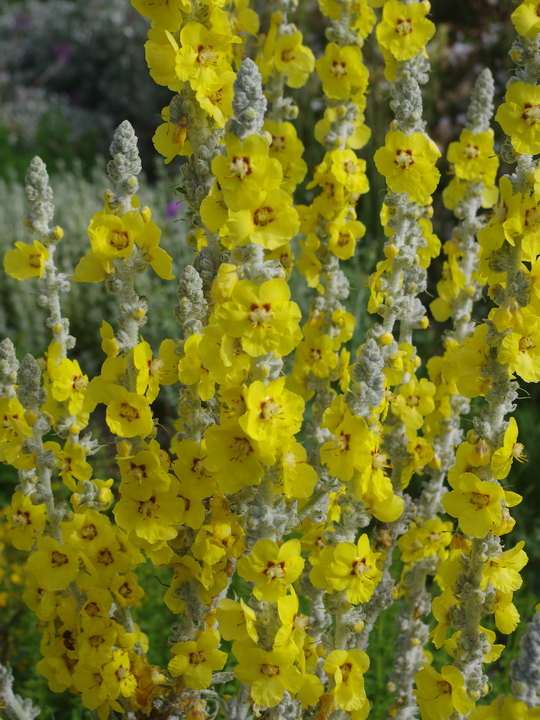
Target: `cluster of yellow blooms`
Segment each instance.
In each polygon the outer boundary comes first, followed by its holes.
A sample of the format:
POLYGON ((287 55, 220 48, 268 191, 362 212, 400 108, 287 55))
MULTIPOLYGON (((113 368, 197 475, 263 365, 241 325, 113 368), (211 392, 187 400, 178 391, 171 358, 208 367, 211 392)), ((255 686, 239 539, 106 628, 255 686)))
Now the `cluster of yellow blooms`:
POLYGON ((0 342, 0 460, 18 470, 19 483, 5 512, 12 546, 28 553, 24 599, 44 630, 38 669, 54 692, 71 691, 102 720, 128 712, 130 717, 232 718, 269 717, 366 720, 371 711, 364 684, 369 636, 378 616, 396 597, 404 597, 391 689, 396 696, 389 715, 404 720, 419 710, 422 720, 539 718, 540 712, 525 701, 525 681, 515 682, 514 694, 475 708, 489 689, 482 665, 497 660, 503 648, 479 621, 489 613, 499 633, 512 633, 520 619, 512 598, 527 558, 521 542, 504 551, 500 539, 514 528, 509 510, 522 499, 501 484, 524 454, 513 413, 518 383, 540 381, 540 171, 530 156, 540 153, 540 109, 534 49, 540 30, 537 3, 524 0, 511 16, 520 35, 511 54, 521 67, 495 117, 508 137, 502 150, 518 169, 495 184, 498 167, 490 127, 492 82, 485 72, 478 81, 465 130, 447 152, 454 176, 442 197, 460 222, 442 249, 446 259, 431 310, 436 321, 454 323, 444 338, 444 354, 427 362, 428 379, 416 377, 421 364, 412 335, 430 324, 418 296, 426 289, 427 268, 442 248, 431 223, 439 150, 424 129, 420 86, 428 79, 427 44, 435 33, 428 2, 389 0, 318 0, 330 42, 317 60, 289 16, 294 0, 273 0, 266 34, 246 0, 131 0, 135 8, 152 23, 145 49, 151 77, 175 93, 153 140, 166 163, 184 155, 181 170, 193 264, 181 270, 175 312, 183 338, 164 338, 156 352, 141 336, 149 308, 136 289, 136 277, 149 266, 165 282, 173 279, 173 260, 160 245, 161 230, 136 195, 140 165, 134 133, 127 121, 115 133, 108 170, 112 186, 88 226, 89 248, 74 270, 73 281, 100 283, 119 297, 117 327, 102 321, 102 371, 90 380, 70 353, 75 344, 59 300, 70 285, 53 260, 64 232, 52 223, 54 208, 45 165, 36 157, 27 175, 31 244, 19 243, 4 258, 4 270, 15 279, 39 279, 39 303, 48 310, 52 340, 43 358, 17 360, 11 341, 0 342), (339 262, 350 260, 366 231, 356 204, 369 189, 365 160, 356 155, 371 138, 364 116, 369 76, 360 48, 373 30, 384 62, 395 118, 373 161, 388 186, 381 211, 385 253, 369 280, 368 312, 380 315, 352 360, 348 349, 356 321, 344 304, 350 288, 339 262), (168 670, 149 664, 147 637, 129 613, 145 597, 136 570, 144 561, 171 571, 164 602, 180 621, 171 632, 168 670), (325 151, 306 190, 310 205, 295 204, 295 191, 308 172, 294 123, 298 110, 284 88, 302 88, 316 70, 326 105, 314 135, 325 151), (89 430, 104 405, 102 429, 115 447, 115 479, 96 479, 90 457, 100 449, 89 430), (153 406, 163 386, 178 386, 176 434, 165 447, 153 406), (295 262, 314 298, 305 322, 288 284, 295 262), (474 325, 473 306, 486 284, 494 306, 483 323, 474 325), (486 400, 464 443, 459 420, 478 396, 486 400), (451 658, 438 673, 425 644, 429 638, 451 658), (415 474, 430 476, 417 500, 404 494, 415 474), (402 579, 390 575, 394 547, 401 551, 402 579), (432 575, 441 593, 433 599, 425 584, 432 575), (240 688, 235 696, 215 690, 225 682, 240 688), (437 623, 431 633, 422 620, 431 610, 437 623), (480 207, 493 207, 487 222, 476 215, 480 207))

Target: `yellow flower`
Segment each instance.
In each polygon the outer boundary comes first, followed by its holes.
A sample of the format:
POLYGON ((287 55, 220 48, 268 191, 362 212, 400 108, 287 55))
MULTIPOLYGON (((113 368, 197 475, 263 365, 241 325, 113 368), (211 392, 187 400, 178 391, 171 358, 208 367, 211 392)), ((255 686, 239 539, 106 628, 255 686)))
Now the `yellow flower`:
POLYGON ((252 185, 241 190, 241 196, 242 209, 235 211, 229 211, 228 219, 221 232, 223 244, 230 249, 236 246, 244 246, 250 242, 263 247, 268 250, 274 250, 283 245, 296 235, 300 225, 297 211, 292 205, 292 197, 283 189, 272 189, 266 190, 263 183, 262 189, 252 185))
POLYGON ((420 52, 433 36, 435 32, 435 25, 425 17, 430 7, 421 2, 416 2, 405 4, 396 0, 389 0, 384 4, 382 20, 377 27, 376 34, 379 45, 383 48, 388 50, 395 59, 400 62, 414 58, 420 52))
MULTIPOLYGON (((180 80, 189 82, 194 92, 211 93, 213 84, 223 72, 231 72, 231 67, 224 59, 230 48, 231 43, 241 43, 240 39, 229 33, 220 32, 206 27, 198 22, 188 22, 182 29, 180 33, 180 48, 176 55, 176 72, 180 80)), ((218 8, 214 8, 213 13, 220 12, 218 8)))
POLYGON ((469 716, 469 720, 535 720, 539 717, 537 708, 529 709, 523 701, 519 700, 511 695, 500 695, 488 705, 484 706, 478 706, 473 710, 469 716))
MULTIPOLYGON (((343 419, 333 431, 334 438, 322 444, 320 450, 321 461, 328 467, 330 474, 344 482, 350 482, 355 470, 364 467, 371 458, 371 449, 369 431, 365 420, 361 417, 354 416, 347 410, 343 419)), ((326 412, 323 421, 323 426, 327 426, 327 417, 326 412)))
POLYGON ((220 72, 218 77, 207 82, 205 92, 198 90, 196 93, 196 98, 203 110, 214 120, 218 127, 223 128, 228 118, 232 115, 233 111, 232 104, 234 93, 233 87, 236 77, 235 73, 230 70, 225 70, 220 72))
POLYGON ((49 259, 50 255, 46 247, 35 239, 32 246, 21 242, 15 242, 16 249, 8 251, 4 257, 4 269, 7 274, 16 279, 23 280, 33 277, 41 278, 45 271, 45 263, 49 259))
POLYGON ((522 579, 518 572, 528 563, 528 555, 523 551, 524 541, 520 541, 511 549, 494 556, 490 558, 483 569, 481 586, 484 590, 490 582, 496 589, 506 593, 513 592, 519 589, 522 584, 522 579))
POLYGON ((536 0, 523 0, 519 6, 514 11, 511 16, 512 23, 520 35, 526 38, 536 38, 540 30, 540 14, 539 7, 540 3, 536 0))
POLYGON ((505 101, 499 108, 494 119, 501 125, 504 132, 509 136, 514 150, 518 153, 535 155, 540 151, 540 87, 519 81, 512 84, 506 92, 505 101))
POLYGON ((176 123, 170 122, 170 111, 168 107, 162 109, 161 117, 165 122, 158 126, 152 140, 155 148, 158 153, 164 156, 166 164, 170 163, 176 156, 187 156, 191 155, 193 151, 191 143, 187 137, 189 132, 187 120, 183 115, 176 123))
POLYGON ((364 651, 357 649, 331 651, 324 661, 323 668, 326 675, 334 680, 335 685, 332 692, 339 707, 347 711, 353 711, 361 709, 367 701, 364 686, 364 673, 369 669, 369 658, 364 651))
POLYGON ((402 384, 399 388, 398 393, 392 401, 391 406, 392 413, 400 418, 408 428, 416 430, 421 429, 423 422, 423 418, 433 411, 435 408, 433 397, 435 393, 435 386, 429 381, 423 378, 419 382, 412 380, 402 384))
POLYGON ((257 599, 274 602, 287 593, 287 587, 297 580, 301 573, 304 566, 304 560, 300 555, 301 548, 299 539, 289 540, 279 546, 272 540, 264 538, 259 540, 254 544, 251 554, 240 558, 237 565, 239 575, 245 580, 256 583, 253 589, 253 593, 257 599))
POLYGON ((382 575, 382 571, 376 566, 381 553, 375 553, 371 550, 368 535, 362 534, 356 544, 348 542, 340 543, 334 548, 330 548, 321 556, 321 560, 311 571, 310 578, 315 587, 320 587, 335 591, 346 590, 349 601, 354 604, 367 602, 371 597, 382 575))
POLYGON ((294 665, 296 652, 288 648, 277 648, 271 651, 266 651, 258 647, 251 641, 240 642, 236 641, 233 646, 233 652, 239 663, 234 670, 236 678, 242 683, 250 687, 250 694, 256 704, 262 707, 275 707, 280 703, 286 690, 292 693, 299 691, 303 683, 302 675, 294 665))
POLYGON ((169 488, 163 492, 154 491, 149 487, 146 492, 146 496, 141 499, 135 499, 126 495, 117 502, 114 508, 114 514, 118 526, 128 531, 133 531, 136 535, 152 544, 164 540, 170 540, 176 537, 178 533, 177 528, 182 522, 185 504, 182 498, 177 496, 178 484, 174 479, 169 488))
POLYGON ((220 600, 216 612, 216 616, 219 623, 219 628, 222 635, 226 640, 246 640, 250 639, 257 644, 258 640, 258 634, 256 628, 256 623, 257 617, 255 613, 241 598, 239 602, 227 598, 220 600))
POLYGON ((271 142, 269 148, 269 157, 276 159, 281 163, 283 175, 283 189, 292 192, 296 186, 303 180, 307 172, 307 166, 305 162, 302 158, 304 151, 304 146, 297 136, 295 127, 289 122, 277 123, 271 120, 266 120, 263 126, 263 130, 271 134, 271 142))
POLYGON ((424 133, 414 133, 408 136, 400 131, 392 131, 386 134, 385 146, 378 149, 375 154, 374 158, 377 169, 384 176, 391 191, 398 193, 407 193, 411 200, 423 205, 427 204, 430 196, 438 185, 440 174, 435 167, 436 160, 440 156, 434 145, 424 133))
POLYGON ((447 155, 448 161, 453 164, 454 172, 458 178, 470 181, 475 181, 480 179, 491 186, 494 182, 499 162, 493 148, 494 138, 492 132, 483 132, 475 134, 470 130, 462 130, 459 141, 450 143, 447 155))
POLYGON ((287 499, 296 498, 309 498, 318 480, 318 476, 316 471, 307 461, 307 453, 303 445, 297 442, 289 441, 281 449, 281 454, 279 461, 280 480, 276 488, 277 493, 283 493, 287 499))
POLYGON ((144 46, 145 50, 145 57, 151 77, 157 84, 165 86, 174 91, 180 89, 182 84, 176 74, 176 56, 179 49, 177 41, 167 29, 163 31, 156 28, 151 28, 148 33, 148 39, 144 46))
POLYGON ((189 13, 191 8, 190 0, 149 0, 132 0, 133 7, 143 16, 152 20, 155 26, 159 29, 174 32, 178 30, 183 20, 183 13, 189 13))
POLYGON ((422 720, 448 720, 455 710, 466 716, 474 706, 474 702, 468 698, 464 685, 465 681, 461 672, 455 666, 444 666, 439 674, 430 665, 424 664, 423 669, 416 674, 415 679, 417 689, 413 690, 419 705, 422 720))
POLYGON ((341 47, 332 42, 327 44, 325 51, 325 56, 317 60, 315 64, 317 72, 323 84, 323 91, 329 98, 338 99, 347 99, 357 90, 366 91, 368 80, 368 71, 362 60, 362 53, 358 47, 350 45, 341 47))
POLYGON ((215 478, 221 491, 228 494, 238 492, 245 485, 258 485, 264 474, 263 463, 272 464, 275 458, 274 454, 268 455, 268 449, 249 436, 237 423, 223 427, 213 425, 206 431, 205 436, 208 452, 208 456, 205 461, 205 466, 215 474, 215 478))
POLYGON ((226 141, 227 155, 219 155, 212 160, 212 169, 223 190, 225 201, 231 210, 241 210, 246 207, 244 195, 248 188, 255 190, 263 188, 267 190, 279 187, 283 175, 279 161, 269 157, 269 145, 265 138, 259 135, 249 135, 242 141, 233 134, 229 134, 226 141))
POLYGON ((150 435, 154 427, 152 415, 147 399, 120 386, 109 384, 106 401, 107 402, 106 421, 112 433, 121 437, 130 438, 138 436, 145 438, 150 435))
POLYGON ((280 279, 271 279, 259 286, 248 280, 239 281, 234 287, 230 301, 217 308, 213 317, 228 335, 240 339, 243 350, 254 358, 272 351, 280 355, 286 355, 292 351, 302 337, 298 323, 301 315, 298 305, 290 300, 290 289, 286 282, 280 279))
POLYGON ((315 66, 315 59, 311 50, 302 44, 303 37, 301 32, 296 28, 292 34, 283 34, 276 39, 273 57, 275 68, 281 74, 286 76, 286 85, 292 88, 301 88, 306 82, 309 75, 313 70, 315 66))
POLYGON ((11 533, 11 542, 16 549, 30 551, 40 534, 41 536, 47 517, 47 512, 45 504, 34 504, 30 498, 19 491, 16 491, 13 496, 11 505, 3 510, 4 515, 8 522, 8 527, 11 533))
POLYGON ((37 551, 28 557, 27 565, 29 572, 38 580, 45 591, 58 591, 66 589, 71 582, 76 578, 79 572, 79 560, 77 552, 68 545, 62 545, 55 539, 49 536, 42 536, 37 541, 37 551))
POLYGON ((504 489, 496 482, 482 481, 477 476, 470 472, 466 472, 461 474, 452 485, 454 489, 444 494, 441 502, 446 512, 453 517, 458 518, 459 528, 466 534, 472 537, 483 538, 502 522, 501 502, 505 497, 504 489))
POLYGON ((200 632, 196 640, 175 643, 171 649, 173 656, 168 667, 170 674, 174 677, 182 676, 187 686, 194 690, 201 690, 210 686, 212 679, 212 672, 223 668, 227 660, 227 653, 217 649, 219 642, 219 634, 212 629, 200 632))
POLYGON ((531 313, 523 313, 523 323, 517 326, 503 338, 498 354, 499 363, 508 365, 508 371, 511 375, 516 374, 526 382, 538 382, 540 378, 540 321, 531 313))

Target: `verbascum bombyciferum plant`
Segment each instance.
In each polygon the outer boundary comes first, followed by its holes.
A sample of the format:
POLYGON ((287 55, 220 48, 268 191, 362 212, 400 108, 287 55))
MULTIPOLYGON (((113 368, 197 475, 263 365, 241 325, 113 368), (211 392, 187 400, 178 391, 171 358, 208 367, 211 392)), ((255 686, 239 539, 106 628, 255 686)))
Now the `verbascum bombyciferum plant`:
MULTIPOLYGON (((295 1, 274 0, 260 36, 258 15, 247 1, 173 0, 163 3, 132 0, 135 8, 152 22, 145 49, 151 77, 174 93, 153 139, 166 164, 181 163, 176 185, 183 196, 192 260, 174 279, 172 258, 160 247, 160 229, 137 195, 141 166, 134 129, 124 121, 114 135, 103 206, 88 222, 89 249, 76 266, 71 282, 101 284, 118 299, 116 320, 103 322, 98 343, 104 356, 100 374, 90 379, 74 357, 76 346, 60 304, 71 283, 54 265, 57 246, 69 241, 53 223, 52 193, 44 164, 35 158, 26 179, 31 243, 19 243, 4 256, 5 272, 21 281, 35 282, 53 339, 40 358, 19 358, 11 340, 0 342, 0 460, 16 468, 19 482, 4 513, 12 546, 28 555, 24 599, 44 630, 37 667, 53 692, 69 691, 100 719, 127 718, 364 720, 380 714, 365 694, 370 632, 394 600, 401 602, 386 716, 430 720, 538 718, 538 635, 534 616, 511 671, 514 694, 474 707, 490 691, 484 664, 496 661, 502 648, 482 617, 492 614, 498 633, 511 634, 520 620, 512 597, 527 559, 521 543, 503 549, 502 538, 514 528, 509 509, 521 499, 506 487, 513 460, 525 460, 513 413, 518 379, 539 381, 538 199, 540 173, 532 156, 540 153, 536 3, 524 0, 511 16, 519 35, 510 54, 518 66, 495 118, 506 135, 501 157, 516 170, 498 180, 492 130, 493 82, 488 70, 479 76, 462 134, 446 151, 453 175, 442 200, 458 221, 442 248, 445 263, 430 310, 436 322, 452 321, 438 355, 422 365, 414 334, 430 325, 422 299, 430 263, 441 251, 432 199, 441 175, 435 166, 442 153, 426 132, 421 89, 429 80, 428 44, 435 33, 428 3, 386 0, 319 0, 328 42, 317 59, 294 22, 295 1), (359 243, 374 242, 363 223, 362 196, 370 190, 365 168, 371 161, 387 183, 381 210, 384 256, 369 279, 369 313, 379 315, 350 362, 355 318, 346 304, 350 288, 343 267, 359 243), (169 633, 170 655, 166 669, 149 663, 147 635, 132 619, 131 608, 146 601, 137 568, 145 562, 170 572, 163 602, 177 618, 169 633), (382 56, 394 120, 373 159, 365 150, 371 132, 364 119, 370 76, 362 50, 372 32, 382 56), (179 337, 164 337, 156 349, 144 341, 144 325, 157 322, 137 288, 137 277, 145 271, 177 284, 179 337), (291 92, 319 82, 323 113, 313 130, 321 155, 304 192, 297 192, 308 170, 294 122, 298 114, 291 92), (167 384, 177 388, 177 416, 170 436, 161 430, 156 401, 167 384), (301 282, 313 293, 305 318, 291 293, 301 282), (110 448, 105 479, 95 459, 105 432, 110 448), (480 322, 475 304, 485 288, 494 306, 480 322), (463 442, 463 418, 476 397, 480 408, 463 442), (440 652, 433 660, 428 638, 440 652), (477 214, 491 206, 489 219, 477 214)), ((0 696, 11 719, 28 720, 38 713, 30 701, 15 696, 10 671, 0 669, 0 696)))

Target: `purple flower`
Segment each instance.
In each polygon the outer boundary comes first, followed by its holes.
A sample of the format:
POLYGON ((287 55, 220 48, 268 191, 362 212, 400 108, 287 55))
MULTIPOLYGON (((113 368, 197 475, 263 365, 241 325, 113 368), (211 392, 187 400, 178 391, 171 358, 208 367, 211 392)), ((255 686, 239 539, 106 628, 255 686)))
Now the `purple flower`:
POLYGON ((170 202, 167 206, 164 215, 165 220, 172 220, 176 218, 181 209, 182 201, 176 200, 170 202))
POLYGON ((67 62, 71 59, 73 55, 73 51, 70 45, 64 43, 60 43, 53 46, 54 57, 56 61, 67 62))
POLYGON ((25 30, 29 28, 32 24, 32 19, 30 14, 22 10, 15 13, 14 16, 15 24, 18 30, 25 30))

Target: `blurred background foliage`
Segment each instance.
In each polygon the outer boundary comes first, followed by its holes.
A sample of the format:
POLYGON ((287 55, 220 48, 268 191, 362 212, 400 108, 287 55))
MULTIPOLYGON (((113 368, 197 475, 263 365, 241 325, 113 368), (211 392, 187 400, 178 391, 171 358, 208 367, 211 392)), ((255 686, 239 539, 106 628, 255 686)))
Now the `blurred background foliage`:
MULTIPOLYGON (((108 184, 105 171, 107 152, 114 128, 126 118, 138 133, 144 171, 139 195, 142 203, 150 206, 163 232, 163 246, 173 257, 176 272, 194 256, 186 244, 180 194, 176 193, 177 161, 165 167, 150 142, 171 92, 154 84, 147 74, 143 48, 149 24, 123 0, 0 0, 0 255, 27 237, 21 222, 26 212, 23 180, 29 160, 37 153, 48 164, 57 209, 55 221, 66 230, 57 255, 61 268, 69 274, 87 247, 86 227, 91 216, 102 207, 102 193, 108 184)), ((469 95, 479 71, 490 66, 496 81, 496 104, 501 101, 511 65, 507 54, 512 41, 511 4, 493 0, 458 0, 433 4, 432 17, 439 29, 428 49, 434 72, 424 92, 426 127, 444 155, 448 143, 458 138, 465 116, 469 95)), ((513 512, 518 521, 510 542, 525 540, 530 561, 523 573, 525 585, 515 598, 523 623, 510 638, 498 634, 497 641, 509 646, 499 662, 487 667, 495 693, 509 691, 508 667, 519 648, 519 638, 540 597, 540 496, 536 488, 539 462, 540 390, 532 385, 523 387, 516 415, 529 462, 514 465, 509 482, 525 499, 513 512)), ((0 519, 0 662, 11 662, 16 673, 17 691, 36 700, 44 719, 79 720, 90 716, 72 695, 54 695, 33 668, 39 656, 39 627, 22 601, 24 554, 9 548, 0 519)), ((355 257, 344 265, 352 286, 348 306, 358 320, 351 350, 361 342, 373 319, 367 313, 366 279, 381 256, 383 236, 378 217, 384 191, 383 179, 376 173, 372 159, 375 149, 382 144, 391 118, 383 64, 374 42, 369 38, 363 49, 373 79, 365 118, 374 135, 361 154, 367 161, 371 192, 361 198, 357 214, 368 228, 355 257)), ((21 283, 3 275, 0 284, 0 338, 11 337, 21 358, 26 351, 41 356, 48 342, 43 310, 36 305, 37 285, 31 281, 21 283)), ((75 285, 63 302, 77 340, 74 354, 91 377, 100 371, 99 328, 102 318, 114 323, 116 298, 103 292, 102 285, 75 285)), ((150 639, 150 661, 167 665, 167 636, 175 618, 161 602, 170 572, 145 566, 140 571, 147 596, 134 616, 150 639)), ((366 679, 375 718, 383 718, 390 702, 386 687, 388 669, 391 665, 398 603, 380 619, 371 640, 372 665, 366 679)), ((176 282, 163 282, 150 270, 139 278, 138 290, 149 299, 150 321, 142 333, 156 351, 161 339, 179 334, 172 312, 175 301, 176 282)), ((324 153, 312 137, 313 127, 324 111, 319 84, 315 75, 302 90, 292 91, 299 106, 298 132, 306 148, 306 160, 312 170, 324 153)), ((295 20, 317 57, 324 53, 324 22, 315 0, 300 0, 295 20)), ((423 360, 442 352, 441 333, 444 327, 433 322, 430 328, 416 337, 423 360)), ((441 206, 440 193, 435 198, 434 228, 443 242, 450 237, 455 218, 441 206)), ((11 468, 0 466, 0 505, 8 502, 18 478, 11 468)), ((102 454, 96 476, 117 476, 111 448, 102 454)), ((292 278, 293 292, 305 311, 311 294, 297 273, 292 278)), ((166 431, 175 411, 172 394, 158 400, 166 431)), ((433 264, 426 304, 431 300, 442 266, 441 259, 433 264)), ((261 29, 267 26, 268 2, 257 0, 253 4, 262 18, 261 29)), ((442 189, 450 179, 444 158, 440 163, 442 189)), ((94 432, 107 444, 107 429, 99 420, 94 432)), ((311 200, 305 185, 299 189, 298 203, 311 200)), ((489 306, 486 299, 477 310, 480 318, 489 306)))

